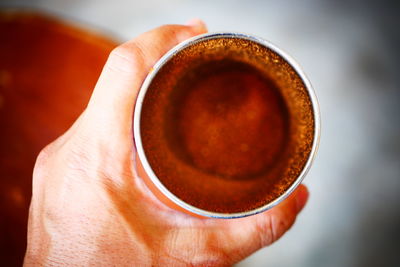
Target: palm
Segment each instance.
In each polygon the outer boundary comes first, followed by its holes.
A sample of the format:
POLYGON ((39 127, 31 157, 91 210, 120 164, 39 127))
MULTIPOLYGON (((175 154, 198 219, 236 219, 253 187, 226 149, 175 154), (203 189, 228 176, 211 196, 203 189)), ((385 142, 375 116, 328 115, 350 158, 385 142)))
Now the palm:
MULTIPOLYGON (((133 143, 129 131, 122 131, 129 133, 122 139, 121 146, 112 148, 120 152, 125 150, 126 159, 121 162, 127 162, 127 166, 123 168, 125 173, 124 186, 113 189, 108 185, 110 200, 124 219, 132 232, 153 251, 157 252, 165 257, 177 258, 179 256, 184 262, 197 264, 207 259, 209 261, 211 256, 213 263, 232 264, 239 261, 258 249, 275 241, 288 229, 293 222, 297 212, 293 201, 287 201, 276 208, 264 213, 252 217, 237 219, 211 219, 197 218, 169 208, 157 199, 147 187, 137 173, 134 164, 136 158, 131 156, 134 149, 133 143)), ((128 122, 127 128, 131 127, 128 122)), ((121 177, 120 173, 115 175, 121 177)))

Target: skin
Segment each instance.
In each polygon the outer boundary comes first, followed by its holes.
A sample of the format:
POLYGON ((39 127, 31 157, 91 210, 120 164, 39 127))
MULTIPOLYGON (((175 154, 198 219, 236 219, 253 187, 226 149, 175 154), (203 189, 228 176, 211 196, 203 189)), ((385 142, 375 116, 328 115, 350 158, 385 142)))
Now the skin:
POLYGON ((86 109, 68 131, 42 150, 37 159, 33 175, 33 190, 28 223, 28 243, 24 266, 189 266, 228 266, 242 260, 257 250, 276 241, 291 227, 307 200, 308 194, 306 187, 302 185, 282 203, 267 212, 245 218, 225 220, 197 218, 167 207, 150 192, 135 170, 136 155, 132 131, 132 117, 136 96, 145 77, 155 62, 173 46, 186 39, 207 31, 203 22, 193 19, 186 25, 166 25, 145 33, 113 50, 100 76, 86 109))

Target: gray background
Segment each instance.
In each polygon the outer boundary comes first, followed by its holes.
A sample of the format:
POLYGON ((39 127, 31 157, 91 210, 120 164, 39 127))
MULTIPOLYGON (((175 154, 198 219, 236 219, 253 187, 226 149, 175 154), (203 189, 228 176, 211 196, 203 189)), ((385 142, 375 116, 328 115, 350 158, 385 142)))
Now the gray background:
POLYGON ((313 266, 317 267, 326 266, 400 266, 396 255, 400 250, 400 193, 400 148, 399 103, 400 99, 399 76, 400 33, 399 5, 394 2, 376 1, 190 1, 181 0, 111 1, 17 1, 0 1, 0 5, 12 6, 36 7, 96 29, 124 41, 161 24, 172 23, 183 23, 190 18, 198 17, 207 22, 210 31, 231 30, 245 32, 261 36, 282 48, 298 60, 311 80, 319 98, 322 114, 322 136, 320 148, 316 161, 305 181, 311 192, 310 200, 294 226, 283 238, 273 245, 261 250, 242 262, 237 266, 313 266))

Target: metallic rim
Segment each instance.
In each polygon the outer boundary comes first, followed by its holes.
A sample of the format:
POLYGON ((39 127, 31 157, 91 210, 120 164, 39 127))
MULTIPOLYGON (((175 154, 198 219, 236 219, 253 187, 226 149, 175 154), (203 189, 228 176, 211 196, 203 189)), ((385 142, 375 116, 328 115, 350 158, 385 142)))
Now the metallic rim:
POLYGON ((309 80, 297 62, 285 52, 269 42, 261 38, 242 33, 228 32, 217 32, 213 33, 208 33, 193 37, 177 45, 164 55, 154 66, 146 78, 140 89, 136 103, 134 113, 134 122, 133 124, 134 136, 137 152, 144 168, 151 180, 162 193, 176 204, 181 207, 191 212, 202 216, 214 218, 239 218, 257 214, 270 209, 278 204, 288 197, 300 184, 308 172, 314 160, 319 146, 321 126, 320 117, 320 111, 317 97, 309 80), (192 45, 205 40, 215 39, 220 37, 229 38, 238 38, 255 42, 270 49, 281 57, 293 67, 305 85, 311 101, 314 114, 314 124, 315 130, 312 148, 307 161, 302 171, 294 183, 280 196, 271 202, 254 210, 236 213, 221 213, 204 210, 193 206, 180 199, 167 189, 161 182, 153 171, 145 155, 142 143, 140 128, 140 124, 141 112, 144 99, 149 86, 153 79, 161 68, 173 57, 182 50, 192 45))

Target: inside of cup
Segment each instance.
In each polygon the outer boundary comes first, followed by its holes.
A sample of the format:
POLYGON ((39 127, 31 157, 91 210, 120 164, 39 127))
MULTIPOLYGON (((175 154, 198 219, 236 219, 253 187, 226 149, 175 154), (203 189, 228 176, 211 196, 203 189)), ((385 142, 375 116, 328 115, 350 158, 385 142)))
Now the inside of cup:
POLYGON ((160 67, 148 87, 142 105, 140 124, 141 140, 146 158, 155 175, 170 192, 185 202, 197 208, 218 213, 237 213, 256 209, 265 205, 279 197, 296 181, 303 169, 311 153, 315 133, 313 109, 309 94, 303 81, 293 67, 281 56, 269 48, 255 41, 238 37, 223 37, 202 39, 179 50, 160 67))

